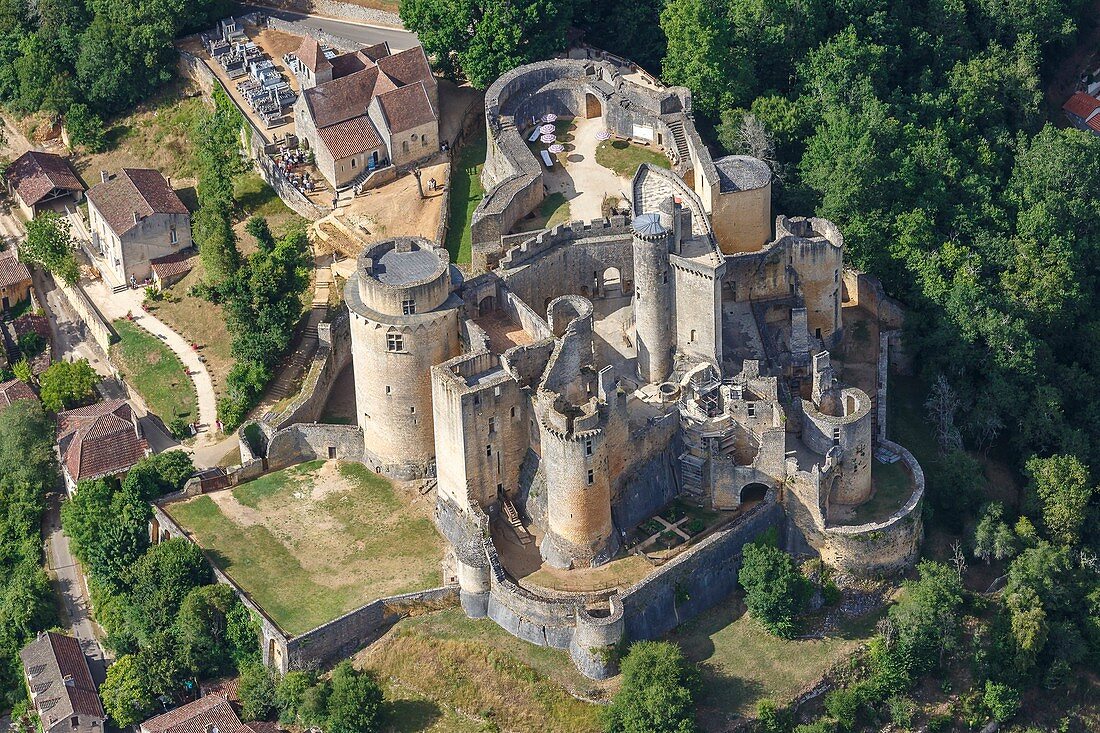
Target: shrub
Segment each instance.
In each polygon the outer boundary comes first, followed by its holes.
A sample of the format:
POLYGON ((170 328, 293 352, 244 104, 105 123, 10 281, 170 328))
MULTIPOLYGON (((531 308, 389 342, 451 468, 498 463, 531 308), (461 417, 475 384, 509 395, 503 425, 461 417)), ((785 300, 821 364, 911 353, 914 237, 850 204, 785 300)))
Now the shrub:
POLYGON ((602 713, 606 733, 692 733, 695 729, 694 694, 698 687, 698 674, 686 660, 678 646, 667 642, 642 641, 632 645, 621 665, 623 684, 611 703, 602 713))
POLYGON ((792 717, 790 711, 780 707, 773 700, 765 699, 759 702, 757 708, 757 723, 756 730, 760 733, 788 733, 792 726, 792 717))
POLYGON ((357 670, 348 661, 338 664, 331 675, 331 691, 327 703, 327 720, 326 733, 372 733, 379 729, 383 713, 383 692, 371 673, 357 670))
POLYGON ((1020 708, 1020 694, 1013 688, 1007 685, 991 681, 986 681, 983 705, 993 719, 999 723, 1006 721, 1014 716, 1020 708))
POLYGON ((887 701, 891 719, 894 724, 903 728, 909 728, 917 709, 915 702, 909 697, 901 695, 895 695, 890 697, 887 701))
POLYGON ((264 720, 272 715, 276 708, 276 686, 270 670, 260 662, 244 665, 241 670, 238 687, 238 693, 242 708, 242 719, 247 721, 256 720, 264 720))
POLYGON ((192 436, 191 427, 189 422, 180 417, 174 417, 167 425, 168 429, 172 436, 178 440, 184 440, 192 436))
POLYGON ((106 149, 105 133, 102 119, 90 110, 88 106, 82 103, 76 103, 71 105, 65 115, 65 126, 72 143, 83 146, 87 152, 94 153, 101 152, 106 149))
POLYGON ((44 340, 38 333, 32 332, 27 332, 20 336, 18 340, 18 345, 21 352, 27 357, 32 357, 42 352, 45 346, 44 340))
POLYGON ((95 386, 101 380, 85 358, 72 362, 58 362, 53 364, 44 371, 40 377, 40 397, 44 406, 50 411, 57 412, 75 406, 91 399, 95 393, 95 386))

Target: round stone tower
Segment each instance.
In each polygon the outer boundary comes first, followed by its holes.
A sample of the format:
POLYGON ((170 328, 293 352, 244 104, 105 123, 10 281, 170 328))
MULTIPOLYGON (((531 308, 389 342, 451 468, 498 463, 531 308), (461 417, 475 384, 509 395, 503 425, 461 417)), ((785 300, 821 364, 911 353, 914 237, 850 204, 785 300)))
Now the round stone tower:
POLYGON ((742 155, 729 155, 715 161, 719 182, 719 194, 712 199, 712 226, 721 251, 725 254, 759 251, 771 238, 771 170, 765 162, 753 157, 742 155))
POLYGON ((662 382, 672 371, 673 334, 672 329, 672 276, 670 272, 669 255, 673 231, 663 222, 660 213, 652 212, 637 215, 632 223, 633 257, 635 280, 635 291, 633 299, 636 332, 638 377, 645 383, 662 382))
POLYGON ((406 236, 371 245, 358 258, 356 271, 345 286, 345 299, 349 309, 358 421, 363 431, 368 464, 398 478, 421 478, 434 467, 434 438, 430 368, 459 354, 458 298, 452 296, 451 269, 447 252, 425 239, 406 236))
POLYGON ((605 431, 596 398, 577 407, 559 397, 543 414, 540 421, 541 459, 547 490, 547 531, 540 548, 543 558, 551 565, 562 568, 595 566, 608 562, 618 549, 618 538, 614 532, 611 511, 611 495, 605 431))

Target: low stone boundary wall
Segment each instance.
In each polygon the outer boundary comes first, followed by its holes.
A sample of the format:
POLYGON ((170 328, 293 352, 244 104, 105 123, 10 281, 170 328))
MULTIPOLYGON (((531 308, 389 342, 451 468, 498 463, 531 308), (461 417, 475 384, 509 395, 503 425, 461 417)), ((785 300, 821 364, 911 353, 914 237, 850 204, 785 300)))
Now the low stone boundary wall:
POLYGON ((266 467, 268 471, 274 471, 307 461, 334 459, 366 463, 363 434, 359 426, 311 423, 290 425, 269 435, 267 446, 266 467))
POLYGON ((300 36, 309 36, 320 43, 341 51, 354 51, 364 47, 362 43, 326 32, 316 27, 312 27, 302 24, 295 24, 267 14, 265 22, 268 28, 300 36))
POLYGON ((93 303, 79 284, 69 285, 59 278, 54 278, 54 281, 65 300, 68 307, 83 321, 91 335, 104 354, 109 354, 110 346, 120 338, 110 324, 93 303))
POLYGON ((402 618, 458 605, 458 586, 445 586, 432 589, 378 599, 290 640, 287 647, 289 668, 296 669, 318 666, 324 667, 348 657, 373 642, 387 629, 402 618))
POLYGON ((386 26, 398 29, 405 29, 400 17, 395 13, 375 8, 370 8, 337 0, 264 0, 256 4, 294 12, 316 15, 328 16, 339 19, 386 26))

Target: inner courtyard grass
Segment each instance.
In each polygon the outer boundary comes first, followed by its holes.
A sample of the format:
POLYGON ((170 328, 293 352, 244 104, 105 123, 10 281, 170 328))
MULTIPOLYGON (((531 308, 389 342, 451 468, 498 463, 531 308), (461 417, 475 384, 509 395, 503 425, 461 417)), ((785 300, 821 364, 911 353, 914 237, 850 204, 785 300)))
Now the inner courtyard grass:
POLYGON ((469 264, 471 260, 472 246, 472 234, 470 228, 472 216, 485 194, 480 178, 486 155, 486 137, 483 131, 465 141, 452 168, 447 231, 445 244, 452 261, 458 264, 469 264))
POLYGON ((706 731, 728 730, 734 716, 755 716, 757 703, 763 699, 770 699, 782 705, 820 678, 830 667, 851 654, 872 635, 877 615, 873 614, 851 623, 838 634, 824 639, 786 640, 772 635, 747 614, 740 596, 734 596, 674 631, 669 638, 680 645, 688 658, 699 665, 703 683, 699 697, 700 721, 706 731))
POLYGON ((588 699, 605 699, 613 683, 596 683, 581 677, 564 651, 534 645, 511 636, 492 621, 467 619, 461 609, 449 609, 402 620, 383 638, 357 655, 355 665, 373 670, 385 683, 387 697, 398 710, 409 714, 391 716, 392 731, 470 731, 538 729, 547 733, 594 733, 601 730, 598 718, 599 706, 574 699, 570 690, 588 699))
POLYGON ((439 586, 443 544, 430 519, 431 505, 413 492, 402 493, 388 480, 358 464, 314 461, 272 473, 229 490, 206 495, 166 507, 169 514, 189 531, 217 565, 235 580, 284 631, 298 635, 377 598, 439 586))
POLYGON ((900 460, 891 464, 883 463, 874 458, 872 465, 872 479, 874 487, 874 493, 871 499, 855 507, 851 524, 863 524, 874 521, 884 521, 904 505, 911 495, 914 487, 908 472, 900 460))
POLYGON ((190 422, 198 415, 197 399, 195 388, 182 362, 160 339, 129 320, 119 319, 112 324, 121 339, 111 347, 111 360, 138 392, 149 409, 167 424, 178 417, 190 422))
POLYGON ((655 147, 643 146, 620 140, 606 140, 599 143, 596 149, 596 162, 600 165, 611 170, 620 176, 629 178, 633 176, 641 164, 648 163, 661 168, 671 168, 671 163, 665 154, 655 147))

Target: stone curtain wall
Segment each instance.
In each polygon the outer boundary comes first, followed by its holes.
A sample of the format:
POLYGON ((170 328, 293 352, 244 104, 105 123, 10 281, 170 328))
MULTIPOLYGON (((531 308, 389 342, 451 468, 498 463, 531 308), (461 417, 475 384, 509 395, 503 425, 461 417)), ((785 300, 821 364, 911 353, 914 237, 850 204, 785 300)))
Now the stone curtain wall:
POLYGON ((654 639, 725 599, 737 586, 737 574, 740 568, 742 547, 773 527, 782 532, 785 516, 772 491, 766 501, 756 506, 730 526, 704 539, 694 548, 674 558, 650 576, 622 593, 626 631, 629 639, 654 639))
POLYGON ((274 471, 311 460, 327 460, 332 457, 339 460, 373 464, 372 459, 364 454, 363 432, 356 426, 312 423, 308 424, 296 424, 275 432, 269 440, 266 462, 267 471, 274 471))
POLYGON ((338 51, 353 51, 363 48, 364 44, 353 40, 331 34, 320 29, 302 24, 291 23, 267 14, 264 21, 268 28, 299 36, 308 36, 322 44, 327 45, 338 51))
POLYGON ((905 448, 888 440, 879 440, 878 444, 900 456, 913 482, 913 492, 906 504, 885 521, 854 526, 829 527, 825 531, 825 542, 820 551, 824 561, 845 572, 867 576, 890 574, 907 568, 916 560, 923 537, 923 525, 921 507, 925 486, 925 478, 922 469, 914 456, 905 448))

